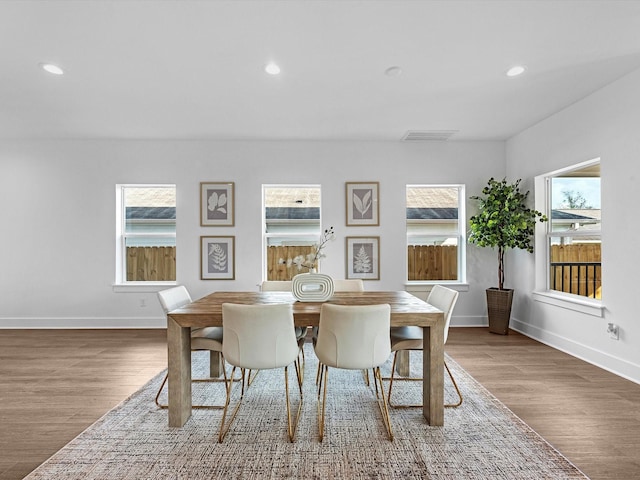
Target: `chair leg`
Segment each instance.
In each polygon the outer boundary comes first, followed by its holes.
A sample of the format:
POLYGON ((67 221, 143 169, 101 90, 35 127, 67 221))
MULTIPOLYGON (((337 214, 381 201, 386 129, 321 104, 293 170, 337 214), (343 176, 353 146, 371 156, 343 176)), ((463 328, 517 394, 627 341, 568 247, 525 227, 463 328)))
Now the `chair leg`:
POLYGON ((304 339, 298 344, 299 346, 299 357, 303 358, 302 359, 302 365, 304 366, 306 361, 304 349, 304 339))
MULTIPOLYGON (((392 388, 394 380, 396 361, 398 351, 395 351, 394 360, 392 365, 391 376, 389 380, 388 404, 393 408, 415 408, 422 407, 422 404, 406 405, 394 405, 391 400, 392 388)), ((454 404, 445 404, 444 408, 458 408, 463 402, 463 398, 458 386, 446 362, 444 362, 445 368, 451 380, 459 398, 458 402, 454 404)), ((424 381, 423 378, 404 378, 396 380, 409 381, 424 381)))
MULTIPOLYGON (((225 363, 224 362, 224 357, 221 357, 222 370, 224 378, 222 379, 217 378, 201 379, 193 379, 192 382, 225 382, 225 390, 228 379, 226 375, 225 363)), ((160 403, 159 398, 168 379, 168 373, 167 373, 157 393, 155 398, 155 402, 158 407, 162 409, 167 409, 169 404, 164 404, 160 403)), ((225 405, 192 405, 192 409, 223 409, 225 405)))
POLYGON ((383 422, 384 423, 388 433, 388 437, 391 442, 394 439, 391 423, 387 402, 385 395, 382 379, 379 366, 373 369, 376 397, 382 416, 383 422), (380 386, 380 396, 378 393, 378 382, 380 386))
MULTIPOLYGON (((318 415, 319 442, 323 442, 325 422, 328 375, 329 368, 324 365, 320 365, 319 384, 317 393, 318 397, 317 405, 318 415)), ((373 369, 376 397, 377 402, 382 415, 382 419, 388 434, 389 441, 393 441, 393 434, 389 412, 381 376, 379 366, 373 369), (378 383, 380 386, 380 392, 378 389, 378 383)), ((363 374, 366 370, 362 370, 363 374)))
POLYGON ((302 363, 300 362, 300 358, 298 357, 294 363, 294 365, 298 382, 299 390, 300 388, 300 393, 302 393, 302 388, 304 376, 304 362, 302 363))
POLYGON ((303 367, 297 366, 299 367, 295 369, 297 380, 300 397, 302 398, 303 392, 303 378, 304 376, 303 367))
POLYGON ((315 383, 317 387, 320 384, 318 383, 322 381, 323 370, 322 372, 322 365, 319 361, 318 365, 316 377, 316 381, 315 383))
POLYGON ((327 390, 328 376, 328 369, 325 365, 319 364, 320 367, 319 372, 318 401, 317 403, 318 413, 319 442, 323 442, 324 430, 325 410, 327 390), (322 402, 321 399, 321 394, 322 390, 324 392, 322 402))
POLYGON ((444 406, 447 408, 456 408, 460 406, 463 402, 463 398, 458 386, 446 362, 444 362, 444 365, 447 371, 456 391, 459 398, 458 402, 454 404, 445 404, 444 406))
POLYGON ((295 363, 296 369, 298 376, 300 385, 302 385, 304 377, 305 361, 305 357, 303 345, 304 345, 304 341, 298 343, 299 347, 298 357, 295 363))
MULTIPOLYGON (((241 392, 240 397, 230 416, 229 420, 225 423, 228 413, 233 387, 235 371, 237 367, 233 366, 231 376, 227 388, 226 399, 217 442, 222 443, 232 424, 242 403, 245 391, 245 377, 248 389, 251 375, 251 369, 247 372, 241 368, 241 392)), ((293 443, 302 407, 302 385, 297 368, 296 373, 300 396, 300 400, 296 415, 293 421, 291 415, 290 400, 288 380, 288 366, 284 368, 285 383, 286 405, 288 427, 288 433, 289 441, 293 443)), ((254 376, 258 373, 259 369, 254 376)))
POLYGON ((155 401, 156 405, 160 408, 168 408, 168 405, 164 405, 159 402, 159 398, 162 391, 168 379, 168 373, 167 373, 164 378, 160 387, 156 394, 155 401))
POLYGON ((319 362, 318 365, 316 376, 316 379, 315 384, 318 385, 320 380, 321 372, 321 365, 319 362))
MULTIPOLYGON (((422 404, 404 405, 394 405, 391 400, 393 383, 394 381, 396 364, 397 360, 398 351, 395 351, 394 358, 391 371, 391 376, 389 379, 389 389, 388 393, 387 400, 389 406, 396 409, 401 408, 415 408, 422 407, 422 404)), ((412 381, 422 381, 422 378, 403 378, 397 380, 412 381)))
POLYGON ((235 371, 237 367, 233 366, 230 379, 227 385, 227 391, 225 404, 219 432, 218 442, 222 443, 232 424, 241 405, 244 394, 245 374, 245 369, 241 369, 241 380, 242 384, 240 397, 231 415, 231 417, 227 423, 225 429, 225 421, 227 416, 234 380, 235 371))
MULTIPOLYGON (((387 398, 387 402, 390 407, 395 409, 402 408, 415 408, 422 407, 422 404, 404 405, 394 405, 391 400, 392 390, 394 380, 395 376, 397 359, 399 350, 394 353, 394 358, 391 371, 391 377, 384 379, 389 380, 389 389, 387 398)), ((400 380, 405 381, 422 381, 422 378, 398 378, 396 381, 400 380)))
POLYGON ((324 376, 324 365, 320 363, 319 362, 316 380, 316 385, 318 388, 318 395, 320 395, 322 387, 322 384, 324 376))
POLYGON ((255 371, 252 378, 251 373, 254 371, 252 370, 248 370, 248 377, 247 384, 247 388, 251 385, 257 376, 260 371, 261 370, 255 370, 255 371))
POLYGON ((298 373, 298 369, 296 369, 296 374, 298 379, 298 383, 300 394, 300 399, 295 419, 292 424, 289 390, 288 379, 288 367, 284 367, 285 384, 286 404, 288 427, 288 437, 290 442, 293 442, 295 435, 299 419, 302 406, 302 391, 300 377, 298 373))
POLYGON ((368 369, 364 369, 366 370, 362 370, 363 378, 366 386, 370 386, 370 382, 368 369))

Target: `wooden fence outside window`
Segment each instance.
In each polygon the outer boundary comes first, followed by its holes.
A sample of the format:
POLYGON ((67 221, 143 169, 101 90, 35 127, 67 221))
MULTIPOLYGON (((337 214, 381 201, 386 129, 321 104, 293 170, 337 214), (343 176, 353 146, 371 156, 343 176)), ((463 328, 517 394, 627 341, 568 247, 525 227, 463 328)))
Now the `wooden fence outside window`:
POLYGON ((175 246, 160 247, 155 246, 153 247, 127 247, 126 272, 127 281, 176 281, 176 250, 175 246))
POLYGON ((412 281, 421 280, 437 281, 438 280, 458 280, 458 257, 457 246, 427 245, 409 245, 407 253, 408 255, 408 280, 412 281))
MULTIPOLYGON (((553 245, 551 249, 551 287, 556 290, 594 298, 600 298, 601 286, 601 244, 592 244, 553 245)), ((408 269, 408 280, 428 280, 432 281, 457 279, 457 246, 433 246, 411 245, 407 249, 408 269)), ((127 247, 127 281, 176 281, 176 247, 127 247)), ((298 255, 305 257, 316 249, 312 246, 271 246, 267 252, 267 280, 291 280, 296 274, 308 272, 306 268, 298 269, 292 260, 298 255)))
POLYGON ((554 290, 594 298, 601 298, 601 243, 584 243, 586 244, 551 245, 550 272, 550 288, 554 290))
POLYGON ((293 262, 294 258, 300 255, 306 259, 306 255, 315 253, 315 247, 311 245, 306 246, 271 246, 267 248, 267 280, 291 280, 296 274, 309 272, 307 268, 303 268, 299 270, 293 262))

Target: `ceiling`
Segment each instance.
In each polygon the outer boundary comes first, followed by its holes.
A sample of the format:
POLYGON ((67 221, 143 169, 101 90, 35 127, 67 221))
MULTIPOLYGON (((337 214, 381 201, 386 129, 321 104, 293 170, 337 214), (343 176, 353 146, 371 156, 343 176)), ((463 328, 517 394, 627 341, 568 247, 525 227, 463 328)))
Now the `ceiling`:
POLYGON ((453 132, 451 140, 506 139, 640 67, 640 1, 546 1, 401 1, 298 0, 172 1, 57 1, 3 0, 0 7, 0 138, 253 139, 375 140, 400 141, 408 131, 453 132), (49 75, 37 66, 42 62, 56 63, 66 71, 64 76, 49 75), (519 62, 528 66, 524 76, 507 78, 506 69, 519 62), (278 62, 283 72, 276 77, 262 70, 268 61, 278 62), (384 71, 393 66, 401 67, 401 75, 387 76, 384 71))

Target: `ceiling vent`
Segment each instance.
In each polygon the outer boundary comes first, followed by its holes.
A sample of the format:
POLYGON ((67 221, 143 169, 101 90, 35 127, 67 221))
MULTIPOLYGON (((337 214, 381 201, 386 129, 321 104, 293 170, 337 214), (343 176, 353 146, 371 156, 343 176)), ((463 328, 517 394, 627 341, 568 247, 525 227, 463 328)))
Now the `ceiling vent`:
POLYGON ((454 134, 458 133, 458 130, 434 130, 432 131, 408 131, 402 139, 404 141, 445 141, 449 139, 454 134))

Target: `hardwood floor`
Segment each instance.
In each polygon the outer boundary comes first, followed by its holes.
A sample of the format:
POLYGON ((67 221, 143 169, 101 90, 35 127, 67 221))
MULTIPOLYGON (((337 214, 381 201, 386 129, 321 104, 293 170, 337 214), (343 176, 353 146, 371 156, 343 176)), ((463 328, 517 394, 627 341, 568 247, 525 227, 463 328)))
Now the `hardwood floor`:
POLYGON ((117 404, 137 390, 167 365, 166 330, 0 330, 0 457, 0 479, 21 479, 117 404))
POLYGON ((640 478, 640 458, 637 453, 640 442, 640 385, 627 380, 512 331, 506 336, 491 334, 485 328, 451 328, 445 350, 471 375, 573 463, 592 479, 610 479, 623 480, 640 478))
MULTIPOLYGON (((13 480, 22 478, 110 409, 136 390, 166 366, 166 332, 162 330, 0 330, 0 479, 13 480)), ((640 479, 640 460, 636 455, 640 443, 640 386, 513 332, 506 336, 493 335, 483 328, 451 328, 446 351, 489 390, 592 479, 640 479)))

